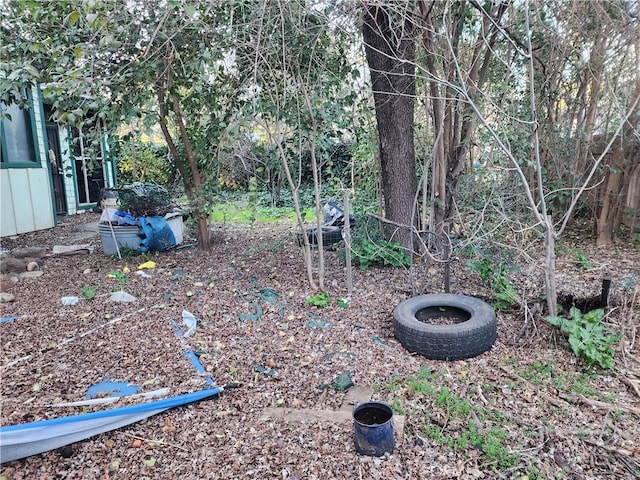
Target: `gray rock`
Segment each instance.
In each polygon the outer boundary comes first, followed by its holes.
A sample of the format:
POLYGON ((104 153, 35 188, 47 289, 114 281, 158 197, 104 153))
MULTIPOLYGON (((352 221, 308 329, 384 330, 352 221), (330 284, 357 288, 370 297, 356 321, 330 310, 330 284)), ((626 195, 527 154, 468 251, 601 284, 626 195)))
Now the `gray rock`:
POLYGON ((60 299, 60 303, 63 305, 68 306, 72 306, 78 304, 79 300, 79 297, 75 296, 65 296, 60 299))
POLYGON ((15 301, 15 295, 10 293, 2 292, 0 292, 0 303, 4 303, 11 302, 15 301))
POLYGON ((118 303, 127 302, 134 302, 138 299, 132 295, 126 292, 122 291, 116 291, 110 296, 109 300, 113 302, 120 302, 118 303))
POLYGON ((0 261, 0 272, 5 273, 13 272, 14 273, 18 273, 26 271, 26 266, 27 262, 25 260, 16 258, 8 257, 10 258, 5 258, 0 261))
POLYGON ((23 248, 17 248, 12 251, 12 256, 15 258, 27 258, 32 259, 45 257, 47 253, 47 249, 43 247, 25 247, 23 248))
POLYGON ((14 275, 10 275, 6 274, 8 275, 1 275, 0 278, 0 291, 4 292, 8 290, 12 287, 19 281, 19 277, 14 275))
POLYGON ((64 255, 85 254, 93 252, 93 247, 88 244, 83 244, 81 245, 67 245, 69 246, 61 245, 57 245, 53 246, 52 253, 55 255, 64 255))
POLYGON ((43 275, 44 272, 40 270, 36 270, 38 271, 26 271, 19 274, 20 278, 23 279, 30 279, 37 278, 43 275))

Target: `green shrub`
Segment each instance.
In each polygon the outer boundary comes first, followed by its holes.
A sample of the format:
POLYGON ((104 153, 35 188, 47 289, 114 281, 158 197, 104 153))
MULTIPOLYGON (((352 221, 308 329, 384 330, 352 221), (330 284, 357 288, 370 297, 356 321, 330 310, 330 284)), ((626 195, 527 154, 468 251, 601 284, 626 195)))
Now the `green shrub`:
POLYGON ((410 258, 402 246, 398 243, 380 239, 374 242, 366 238, 356 238, 351 245, 352 257, 352 261, 363 270, 367 268, 372 264, 387 266, 401 267, 410 265, 410 258))
POLYGON ((96 294, 98 287, 93 285, 84 285, 82 288, 81 294, 84 299, 90 300, 94 298, 96 294))
POLYGON ((589 367, 596 364, 603 368, 612 369, 614 365, 613 360, 615 352, 615 344, 622 338, 613 329, 603 324, 604 310, 600 309, 583 314, 579 309, 572 307, 569 312, 571 318, 567 319, 559 316, 549 316, 546 321, 560 328, 562 332, 568 334, 568 342, 573 352, 584 360, 589 367))
POLYGON ((467 262, 468 266, 479 274, 482 281, 490 287, 496 298, 496 300, 493 305, 496 309, 503 309, 508 307, 509 305, 521 303, 521 297, 516 291, 514 286, 506 275, 507 268, 504 264, 494 265, 490 258, 486 257, 481 260, 473 262, 467 262))
POLYGON ((321 308, 326 308, 329 304, 329 295, 324 292, 318 292, 318 293, 306 299, 304 303, 305 306, 315 306, 321 308))
POLYGON ((152 183, 164 185, 170 183, 169 179, 174 168, 171 163, 167 161, 167 148, 156 146, 150 143, 146 143, 138 139, 133 146, 129 139, 121 139, 119 143, 114 150, 113 155, 117 159, 118 177, 119 184, 126 184, 136 182, 152 183))
POLYGON ((585 253, 581 250, 580 249, 576 249, 573 253, 574 258, 576 262, 577 263, 586 271, 592 270, 593 269, 593 265, 589 262, 588 258, 585 253))

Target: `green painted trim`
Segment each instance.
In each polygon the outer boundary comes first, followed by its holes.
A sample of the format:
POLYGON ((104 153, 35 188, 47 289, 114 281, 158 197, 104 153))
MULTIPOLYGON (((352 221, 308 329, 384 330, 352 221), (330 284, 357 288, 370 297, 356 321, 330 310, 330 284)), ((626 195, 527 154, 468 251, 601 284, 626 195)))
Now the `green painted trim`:
MULTIPOLYGON (((31 88, 28 93, 28 94, 32 108, 29 109, 29 113, 31 121, 31 125, 32 139, 37 166, 42 167, 42 161, 38 138, 38 132, 35 111, 36 102, 41 100, 41 96, 34 97, 31 88)), ((44 140, 46 146, 46 128, 45 131, 45 136, 44 140)), ((42 113, 42 103, 40 103, 40 109, 42 113)))
POLYGON ((42 169, 43 167, 35 162, 1 162, 0 168, 5 169, 13 169, 11 168, 24 169, 33 168, 38 169, 42 169))
POLYGON ((106 176, 105 179, 105 188, 117 188, 118 186, 117 171, 114 157, 111 153, 111 149, 109 147, 108 139, 108 135, 105 127, 105 132, 102 133, 100 141, 101 141, 102 145, 103 152, 105 153, 103 160, 104 166, 105 164, 105 169, 110 168, 110 171, 112 179, 113 180, 112 185, 106 186, 106 176))
MULTIPOLYGON (((30 104, 29 115, 31 126, 31 137, 35 158, 36 160, 32 162, 4 162, 0 161, 0 169, 18 168, 20 169, 33 168, 39 169, 44 167, 42 167, 40 154, 38 146, 37 127, 35 120, 35 101, 31 89, 28 89, 27 94, 30 104)), ((2 140, 2 151, 5 152, 8 150, 4 130, 3 122, 0 121, 0 136, 2 140)))
POLYGON ((58 224, 57 220, 58 214, 56 206, 55 191, 53 180, 52 168, 48 153, 49 152, 48 135, 46 121, 44 113, 44 102, 41 89, 38 87, 38 99, 40 107, 40 118, 42 127, 43 141, 44 148, 48 173, 49 184, 50 188, 51 206, 54 222, 54 226, 58 224))
POLYGON ((79 197, 77 183, 77 179, 75 165, 75 161, 72 142, 72 136, 71 127, 68 125, 66 125, 67 133, 67 141, 69 156, 71 167, 72 183, 74 190, 74 196, 76 211, 80 210, 79 197))

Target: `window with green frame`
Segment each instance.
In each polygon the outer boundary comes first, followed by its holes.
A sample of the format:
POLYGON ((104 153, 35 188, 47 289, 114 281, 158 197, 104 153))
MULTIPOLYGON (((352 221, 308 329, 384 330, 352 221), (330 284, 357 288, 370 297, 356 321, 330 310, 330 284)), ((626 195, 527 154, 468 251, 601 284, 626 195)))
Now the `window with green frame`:
POLYGON ((20 108, 17 104, 13 103, 9 105, 0 105, 1 112, 0 121, 0 160, 3 167, 34 167, 38 166, 38 160, 35 149, 33 134, 33 126, 31 110, 20 108))

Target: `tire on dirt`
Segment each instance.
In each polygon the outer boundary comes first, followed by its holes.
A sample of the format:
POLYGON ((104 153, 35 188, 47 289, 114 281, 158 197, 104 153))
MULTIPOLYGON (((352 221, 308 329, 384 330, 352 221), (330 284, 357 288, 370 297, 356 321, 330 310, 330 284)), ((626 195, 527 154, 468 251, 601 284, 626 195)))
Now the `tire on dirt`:
MULTIPOLYGON (((342 230, 340 227, 332 226, 323 226, 321 229, 322 240, 323 242, 323 246, 326 247, 333 245, 343 240, 342 234, 342 230)), ((315 226, 311 228, 307 228, 305 231, 311 245, 318 245, 318 236, 317 234, 318 230, 315 226)), ((298 243, 303 244, 302 243, 300 238, 298 243)))
POLYGON ((394 310, 394 333, 399 342, 408 350, 430 359, 441 360, 459 360, 477 356, 491 348, 497 337, 496 315, 492 307, 481 300, 473 297, 453 294, 426 294, 410 298, 398 304, 394 310), (428 312, 431 309, 464 313, 463 317, 457 319, 455 324, 436 324, 418 320, 417 315, 422 318, 421 311, 428 312))

